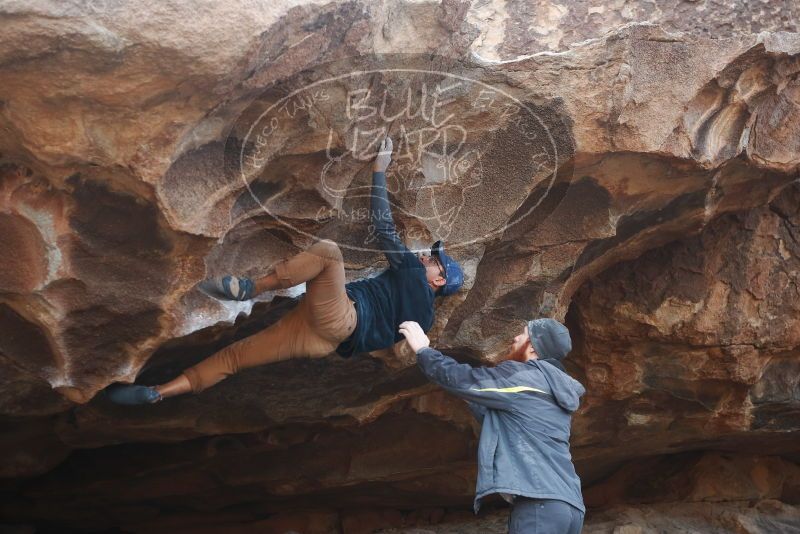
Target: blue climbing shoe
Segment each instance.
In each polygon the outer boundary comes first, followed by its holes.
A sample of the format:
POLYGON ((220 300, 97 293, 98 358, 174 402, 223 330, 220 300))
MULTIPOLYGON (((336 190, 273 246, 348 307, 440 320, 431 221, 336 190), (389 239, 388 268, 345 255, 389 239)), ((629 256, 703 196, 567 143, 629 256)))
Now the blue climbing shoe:
POLYGON ((150 404, 162 400, 160 393, 153 387, 130 384, 112 384, 105 389, 106 396, 114 403, 126 405, 133 405, 150 404))
POLYGON ((221 279, 222 292, 228 299, 242 301, 249 300, 253 298, 255 290, 255 285, 252 279, 227 275, 221 279))

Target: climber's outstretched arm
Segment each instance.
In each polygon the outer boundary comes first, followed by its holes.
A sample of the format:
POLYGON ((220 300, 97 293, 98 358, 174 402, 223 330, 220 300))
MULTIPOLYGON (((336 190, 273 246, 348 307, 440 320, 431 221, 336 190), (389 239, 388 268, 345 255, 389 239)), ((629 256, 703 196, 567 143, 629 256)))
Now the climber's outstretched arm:
POLYGON ((392 140, 388 137, 381 142, 380 150, 373 164, 372 184, 370 206, 370 221, 379 244, 386 256, 392 269, 400 269, 405 262, 413 259, 414 265, 419 263, 416 257, 405 245, 397 233, 393 219, 387 191, 385 171, 391 161, 391 155, 393 147, 392 140))

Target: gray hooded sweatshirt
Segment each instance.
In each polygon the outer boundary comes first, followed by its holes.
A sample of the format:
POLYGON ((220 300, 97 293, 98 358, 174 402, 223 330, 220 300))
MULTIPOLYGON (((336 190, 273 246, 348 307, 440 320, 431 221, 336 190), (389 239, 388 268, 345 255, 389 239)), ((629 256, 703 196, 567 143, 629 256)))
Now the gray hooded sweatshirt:
POLYGON ((474 509, 478 512, 482 498, 493 493, 516 495, 533 498, 562 500, 585 513, 580 481, 575 471, 569 449, 571 415, 579 407, 579 399, 585 391, 583 386, 564 372, 543 361, 531 360, 527 362, 505 361, 494 367, 474 367, 460 363, 432 348, 423 348, 417 354, 417 362, 426 377, 449 392, 468 401, 470 407, 482 426, 478 451, 478 471, 474 509))

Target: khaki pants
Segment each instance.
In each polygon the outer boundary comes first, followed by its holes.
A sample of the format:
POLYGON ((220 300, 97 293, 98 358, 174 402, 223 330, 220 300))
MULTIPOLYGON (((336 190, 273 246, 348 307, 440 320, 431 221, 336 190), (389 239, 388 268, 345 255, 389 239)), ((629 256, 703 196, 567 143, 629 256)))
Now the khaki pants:
POLYGON ((297 357, 321 357, 330 353, 354 331, 357 321, 355 306, 345 293, 345 273, 341 251, 334 242, 325 240, 316 243, 307 250, 274 266, 281 288, 287 288, 306 282, 307 289, 297 306, 273 325, 253 335, 232 344, 183 372, 195 393, 200 392, 242 369, 297 357))

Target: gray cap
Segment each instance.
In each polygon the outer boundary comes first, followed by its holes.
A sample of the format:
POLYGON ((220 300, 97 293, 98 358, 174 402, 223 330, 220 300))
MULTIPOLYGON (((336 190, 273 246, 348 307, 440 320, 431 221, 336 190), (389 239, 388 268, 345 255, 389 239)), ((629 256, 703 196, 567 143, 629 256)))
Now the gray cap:
POLYGON ((566 357, 572 348, 572 344, 569 332, 566 326, 554 319, 548 318, 540 318, 528 322, 528 329, 531 342, 540 359, 550 359, 561 360, 566 357))

